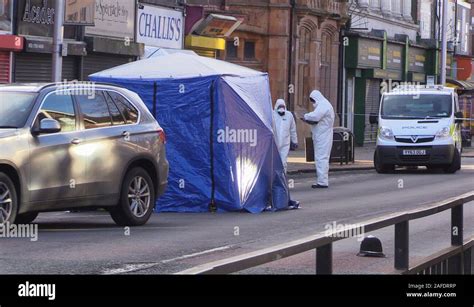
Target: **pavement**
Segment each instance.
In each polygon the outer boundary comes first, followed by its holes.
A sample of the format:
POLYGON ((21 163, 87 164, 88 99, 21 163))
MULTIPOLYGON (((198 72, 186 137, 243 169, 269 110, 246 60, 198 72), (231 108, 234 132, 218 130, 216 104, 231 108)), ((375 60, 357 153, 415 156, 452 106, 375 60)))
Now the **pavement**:
MULTIPOLYGON (((429 204, 473 191, 474 159, 463 159, 463 170, 454 175, 427 171, 426 169, 397 171, 393 174, 377 174, 374 170, 362 171, 341 171, 330 174, 331 187, 327 190, 311 190, 313 174, 296 174, 289 177, 295 181, 291 192, 293 198, 301 201, 302 209, 274 213, 250 214, 246 213, 154 214, 147 226, 128 229, 116 226, 106 212, 87 212, 77 213, 61 212, 40 214, 36 222, 39 227, 38 241, 33 242, 26 238, 0 238, 0 274, 173 274, 194 266, 276 245, 325 231, 325 226, 333 224, 353 224, 394 213, 423 207, 429 204)), ((335 272, 347 274, 387 273, 393 272, 393 226, 374 233, 381 238, 387 257, 382 259, 356 257, 360 243, 354 239, 347 239, 334 244, 334 260, 335 272)), ((448 212, 410 223, 410 259, 411 263, 449 246, 450 217, 448 212)), ((241 274, 312 274, 315 269, 314 252, 309 252, 246 271, 241 274)), ((465 238, 474 236, 474 207, 472 203, 465 205, 465 238)))
MULTIPOLYGON (((368 144, 363 147, 354 147, 355 161, 347 164, 333 163, 330 164, 330 172, 343 171, 361 171, 374 169, 373 159, 375 150, 375 144, 368 144)), ((296 151, 291 151, 288 160, 288 174, 293 175, 301 173, 315 173, 315 166, 314 162, 306 162, 305 150, 298 150, 296 151)), ((474 148, 470 147, 471 148, 464 148, 462 158, 474 158, 474 148)))

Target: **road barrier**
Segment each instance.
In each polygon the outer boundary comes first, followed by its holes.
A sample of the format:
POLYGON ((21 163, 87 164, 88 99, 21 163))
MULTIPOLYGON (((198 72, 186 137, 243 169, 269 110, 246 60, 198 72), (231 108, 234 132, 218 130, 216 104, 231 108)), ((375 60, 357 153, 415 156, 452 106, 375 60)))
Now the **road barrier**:
POLYGON ((438 202, 416 210, 392 214, 370 220, 342 230, 337 229, 330 232, 321 233, 283 244, 237 256, 201 265, 182 271, 176 274, 227 274, 234 273, 316 249, 316 274, 333 274, 333 243, 340 240, 347 239, 346 233, 356 233, 363 226, 366 233, 392 226, 395 226, 395 237, 394 274, 473 274, 474 269, 472 265, 473 261, 474 237, 464 242, 463 227, 463 211, 464 205, 474 202, 474 191, 444 201, 438 202), (409 262, 409 222, 443 212, 451 209, 451 247, 441 251, 425 259, 410 267, 409 262))

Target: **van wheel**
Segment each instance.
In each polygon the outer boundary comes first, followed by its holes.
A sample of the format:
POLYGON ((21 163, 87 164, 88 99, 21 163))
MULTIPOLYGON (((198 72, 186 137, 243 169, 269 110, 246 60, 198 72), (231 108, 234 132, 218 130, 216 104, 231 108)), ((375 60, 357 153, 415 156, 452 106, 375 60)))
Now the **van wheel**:
POLYGON ((15 224, 29 224, 31 223, 37 218, 38 214, 37 212, 30 212, 32 213, 28 213, 18 214, 15 220, 15 224))
POLYGON ((4 173, 0 172, 0 224, 9 223, 13 223, 16 218, 18 210, 18 200, 16 190, 14 185, 11 179, 4 173))
POLYGON ((376 172, 380 174, 384 174, 392 172, 395 170, 395 166, 393 165, 385 164, 381 163, 380 159, 378 157, 377 153, 375 153, 374 158, 374 164, 376 172))
POLYGON ((450 165, 444 168, 444 172, 448 174, 453 174, 457 172, 457 171, 461 169, 461 155, 460 153, 456 148, 454 156, 453 161, 450 165))
POLYGON ((110 210, 111 217, 118 226, 140 226, 145 224, 150 218, 155 205, 155 192, 153 182, 147 172, 141 167, 130 169, 126 175, 122 185, 120 200, 118 205, 110 210))

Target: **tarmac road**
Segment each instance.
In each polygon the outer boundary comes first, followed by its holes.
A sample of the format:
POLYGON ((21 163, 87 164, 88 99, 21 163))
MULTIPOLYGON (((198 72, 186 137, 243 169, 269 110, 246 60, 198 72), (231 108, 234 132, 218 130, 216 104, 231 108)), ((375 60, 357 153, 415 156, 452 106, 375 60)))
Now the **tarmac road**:
MULTIPOLYGON (((289 241, 323 231, 328 223, 356 223, 387 214, 416 208, 472 191, 474 186, 474 158, 466 158, 463 162, 463 170, 455 175, 432 173, 422 169, 413 171, 401 171, 394 174, 381 175, 373 171, 361 171, 339 172, 331 174, 331 188, 327 190, 314 190, 310 188, 313 179, 309 174, 293 177, 295 185, 291 195, 302 202, 302 208, 298 210, 254 215, 243 213, 211 214, 156 214, 145 227, 126 229, 115 226, 106 212, 58 213, 44 213, 36 220, 40 229, 38 241, 33 243, 28 239, 0 238, 0 274, 162 274, 175 273, 196 265, 289 241)), ((393 264, 393 227, 376 233, 382 238, 387 258, 377 259, 355 257, 359 244, 356 239, 349 239, 335 244, 335 272, 340 273, 391 273, 393 264)), ((449 245, 449 214, 440 214, 430 219, 413 222, 411 230, 412 261, 416 260, 449 245)), ((314 273, 314 252, 307 253, 244 272, 264 274, 283 273, 295 274, 314 273)), ((465 237, 474 236, 474 206, 468 203, 465 207, 465 237)))

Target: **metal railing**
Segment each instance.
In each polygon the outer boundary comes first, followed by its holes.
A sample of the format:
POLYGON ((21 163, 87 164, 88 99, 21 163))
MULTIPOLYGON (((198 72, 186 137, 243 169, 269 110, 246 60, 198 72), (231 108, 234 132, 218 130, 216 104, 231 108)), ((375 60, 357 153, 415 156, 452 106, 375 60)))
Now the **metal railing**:
POLYGON ((416 210, 392 214, 370 220, 342 230, 335 230, 328 233, 321 233, 283 244, 237 256, 197 266, 178 273, 179 274, 228 274, 241 271, 316 249, 316 274, 333 274, 333 243, 340 240, 347 239, 346 233, 358 233, 362 226, 365 233, 367 233, 395 225, 394 274, 473 274, 472 266, 474 243, 474 238, 464 242, 463 229, 463 211, 464 205, 474 201, 474 191, 444 201, 438 202, 416 210), (443 212, 451 209, 451 247, 427 258, 412 267, 409 266, 409 222, 443 212))

